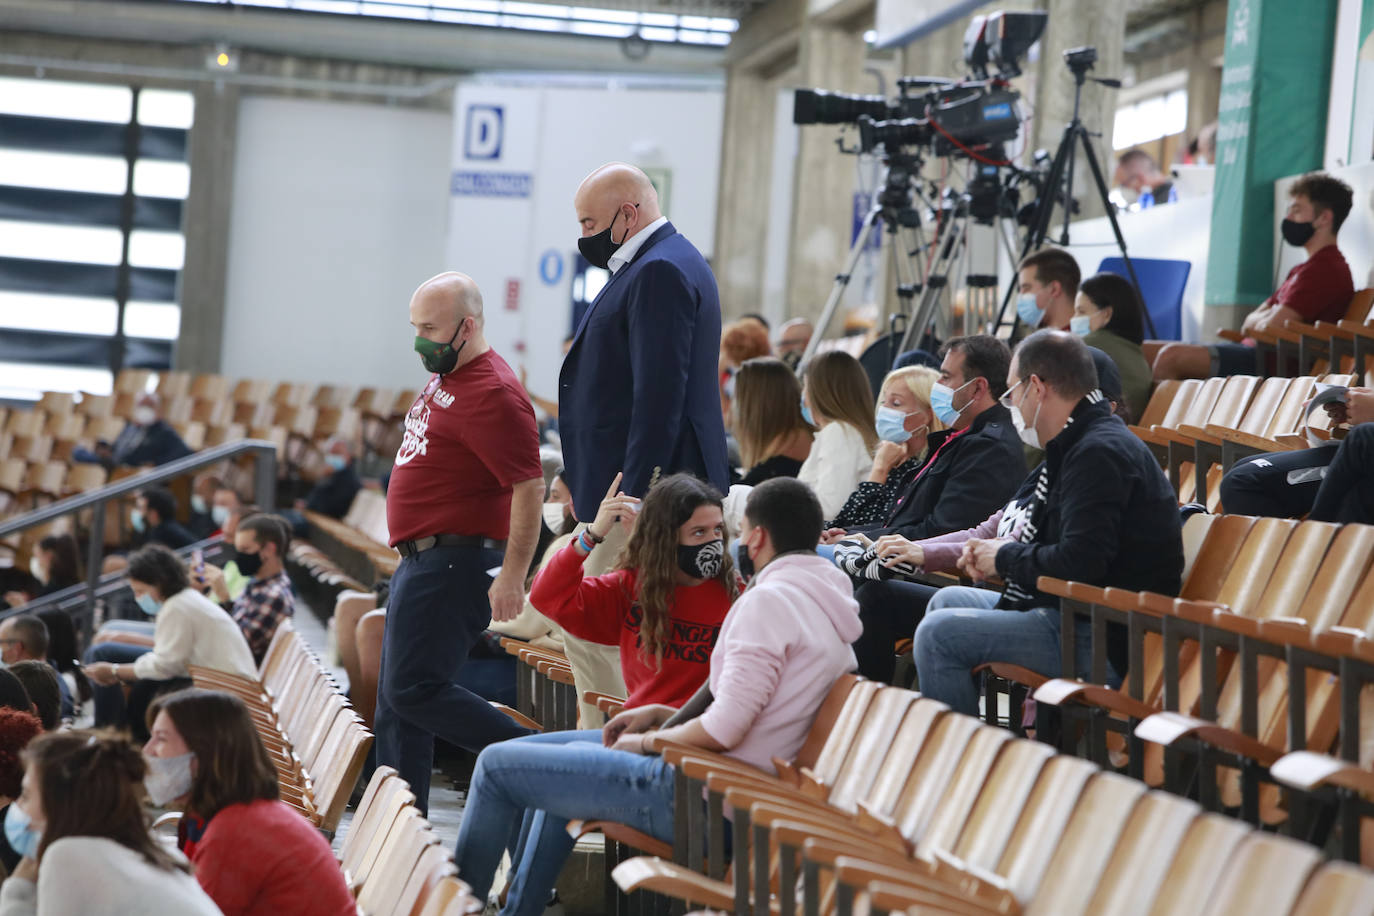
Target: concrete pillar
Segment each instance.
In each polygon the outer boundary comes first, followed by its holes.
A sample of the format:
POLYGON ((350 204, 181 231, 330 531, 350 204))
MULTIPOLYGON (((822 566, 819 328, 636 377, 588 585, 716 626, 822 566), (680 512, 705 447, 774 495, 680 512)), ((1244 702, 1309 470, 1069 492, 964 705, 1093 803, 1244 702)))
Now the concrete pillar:
MULTIPOLYGON (((1045 148, 1053 152, 1061 141, 1064 128, 1073 117, 1074 80, 1063 58, 1064 50, 1087 45, 1097 47, 1098 61, 1088 76, 1120 77, 1123 66, 1123 45, 1128 4, 1095 0, 1045 0, 1042 8, 1048 11, 1049 19, 1040 43, 1040 54, 1035 74, 1035 112, 1030 149, 1045 148)), ((1094 137, 1094 148, 1109 186, 1115 162, 1110 141, 1116 107, 1115 91, 1088 81, 1082 93, 1080 117, 1094 137)), ((1099 216, 1105 212, 1080 145, 1075 160, 1073 191, 1080 204, 1079 218, 1099 216)), ((1051 241, 1059 239, 1056 231, 1051 234, 1051 241)), ((1062 230, 1062 214, 1056 222, 1062 230)))
POLYGON ((195 119, 189 142, 190 187, 183 215, 185 257, 180 279, 181 326, 174 354, 174 367, 202 372, 219 371, 224 314, 229 228, 238 114, 239 90, 234 86, 202 82, 195 87, 195 119))
MULTIPOLYGON (((787 298, 792 315, 815 319, 820 313, 851 244, 853 197, 856 187, 854 158, 840 154, 835 145, 836 129, 816 125, 801 132, 794 181, 795 190, 787 298)), ((812 21, 803 26, 798 64, 799 85, 826 88, 848 92, 868 91, 863 72, 867 49, 862 37, 866 22, 857 27, 846 23, 835 24, 812 21)), ((839 328, 839 315, 830 332, 839 328)))
POLYGON ((1196 9, 1192 14, 1194 40, 1188 60, 1188 103, 1187 136, 1194 139, 1203 127, 1217 118, 1221 87, 1222 69, 1215 59, 1218 55, 1217 42, 1210 37, 1215 30, 1224 30, 1224 6, 1213 4, 1196 9))
POLYGON ((769 195, 767 172, 772 150, 775 98, 757 69, 737 63, 728 69, 721 157, 714 268, 724 313, 728 321, 748 312, 758 311, 763 292, 769 195))

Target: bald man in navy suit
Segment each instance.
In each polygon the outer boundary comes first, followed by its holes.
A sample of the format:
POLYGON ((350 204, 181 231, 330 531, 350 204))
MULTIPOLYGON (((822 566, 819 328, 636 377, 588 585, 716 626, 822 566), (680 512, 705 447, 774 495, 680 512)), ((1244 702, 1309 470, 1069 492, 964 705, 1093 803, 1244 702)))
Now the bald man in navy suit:
POLYGON ((728 487, 727 455, 717 376, 722 317, 715 280, 703 256, 661 213, 654 187, 642 171, 624 163, 610 163, 591 173, 578 188, 574 203, 582 234, 578 248, 591 264, 611 270, 612 276, 583 317, 560 373, 559 420, 567 478, 578 520, 591 521, 617 472, 624 472, 624 493, 642 498, 654 480, 675 472, 689 472, 725 491, 728 487))

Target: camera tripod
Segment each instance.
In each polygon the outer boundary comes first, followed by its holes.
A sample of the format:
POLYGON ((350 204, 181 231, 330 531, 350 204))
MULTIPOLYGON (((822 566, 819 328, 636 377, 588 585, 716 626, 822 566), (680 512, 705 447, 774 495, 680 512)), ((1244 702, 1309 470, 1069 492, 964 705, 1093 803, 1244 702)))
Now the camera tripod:
POLYGON ((922 289, 912 257, 925 246, 920 217, 913 205, 913 196, 922 196, 919 187, 920 160, 914 155, 900 154, 887 157, 883 184, 874 194, 873 201, 849 250, 843 271, 837 275, 799 365, 804 367, 816 353, 852 278, 855 269, 874 232, 885 228, 892 237, 891 256, 900 311, 891 317, 894 328, 898 315, 909 319, 914 298, 922 289))
MULTIPOLYGON (((1075 79, 1073 118, 1066 127, 1048 174, 1017 265, 1044 244, 1048 236, 1055 204, 1063 200, 1063 227, 1057 242, 1060 246, 1070 245, 1069 228, 1074 207, 1073 188, 1076 147, 1081 143, 1084 155, 1089 165, 1101 203, 1110 223, 1117 245, 1141 304, 1144 320, 1150 336, 1156 335, 1153 321, 1146 307, 1138 279, 1116 216, 1116 209, 1109 199, 1108 190, 1089 132, 1080 116, 1081 95, 1088 73, 1096 59, 1096 50, 1091 48, 1077 48, 1065 52, 1066 62, 1075 79)), ((1003 297, 995 330, 1000 330, 1006 321, 1007 310, 1019 286, 1019 273, 1014 267, 1014 274, 1003 297)), ((1093 81, 1109 88, 1121 88, 1120 80, 1092 77, 1093 81)), ((1012 335, 1019 324, 1019 316, 1013 313, 1011 323, 1012 335)))

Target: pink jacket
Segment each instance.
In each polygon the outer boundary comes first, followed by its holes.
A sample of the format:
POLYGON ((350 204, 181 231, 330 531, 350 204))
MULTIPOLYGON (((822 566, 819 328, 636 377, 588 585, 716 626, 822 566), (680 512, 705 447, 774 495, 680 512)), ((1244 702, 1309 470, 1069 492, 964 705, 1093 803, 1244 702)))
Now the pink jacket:
POLYGON ((771 773, 773 756, 791 760, 801 748, 815 715, 835 679, 857 667, 851 644, 863 630, 849 577, 825 559, 811 553, 785 555, 770 562, 757 575, 726 616, 710 662, 709 682, 714 700, 700 720, 706 731, 727 749, 727 755, 771 773))

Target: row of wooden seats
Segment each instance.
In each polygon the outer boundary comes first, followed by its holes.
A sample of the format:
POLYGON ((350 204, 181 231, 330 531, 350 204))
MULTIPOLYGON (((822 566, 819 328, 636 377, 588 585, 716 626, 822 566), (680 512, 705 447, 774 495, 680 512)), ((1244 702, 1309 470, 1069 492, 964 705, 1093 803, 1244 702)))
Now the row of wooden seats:
MULTIPOLYGON (((680 826, 671 856, 641 857, 616 865, 614 879, 627 893, 648 890, 733 913, 850 914, 859 898, 881 911, 940 913, 1241 913, 1374 913, 1374 874, 1346 863, 1321 864, 1321 853, 1310 845, 1256 831, 1233 819, 1203 813, 1195 802, 1147 789, 1144 784, 959 714, 909 691, 845 677, 834 686, 795 762, 777 761, 776 777, 712 753, 655 741, 658 751, 680 771, 678 810, 698 822, 680 826), (732 812, 733 864, 727 878, 721 817, 727 805, 732 812), (707 814, 697 802, 704 790, 709 802, 707 814)), ((664 853, 664 846, 617 825, 574 824, 573 832, 598 826, 627 844, 664 853)))
POLYGON ((464 916, 482 911, 482 903, 472 897, 470 888, 456 878, 456 867, 429 823, 414 806, 414 796, 405 780, 390 766, 377 767, 355 811, 339 851, 339 862, 362 916, 464 916))
POLYGON ((311 527, 310 539, 294 541, 290 553, 290 558, 308 569, 322 581, 341 587, 360 589, 382 577, 392 576, 399 563, 399 554, 389 545, 390 539, 387 526, 385 494, 366 487, 358 491, 344 519, 335 519, 313 511, 305 511, 305 516, 311 527))
POLYGON ((61 461, 47 461, 30 463, 20 457, 0 458, 0 517, 36 508, 46 503, 102 487, 106 484, 108 475, 103 466, 91 464, 71 464, 61 461))
MULTIPOLYGON (((516 689, 516 711, 520 720, 536 723, 530 726, 552 731, 578 728, 578 700, 572 666, 566 655, 553 649, 536 646, 519 639, 507 637, 501 639, 501 647, 518 661, 516 689)), ((626 698, 586 690, 580 699, 584 704, 596 706, 609 720, 624 709, 626 698)))
POLYGON ((1334 433, 1329 416, 1323 410, 1305 418, 1305 402, 1315 394, 1315 384, 1350 385, 1354 381, 1350 374, 1261 379, 1255 376, 1216 377, 1205 380, 1164 381, 1158 385, 1133 432, 1151 447, 1167 469, 1181 502, 1208 502, 1209 509, 1216 510, 1220 476, 1239 458, 1263 452, 1277 452, 1309 447, 1309 436, 1329 440, 1334 433))
MULTIPOLYGON (((1334 367, 1343 372, 1367 372, 1369 358, 1374 356, 1374 288, 1357 291, 1348 305, 1344 317, 1333 323, 1320 321, 1310 324, 1301 322, 1285 321, 1279 326, 1250 334, 1264 358, 1273 353, 1273 364, 1280 372, 1295 362, 1302 373, 1323 373, 1334 367)), ((1221 331, 1218 335, 1227 341, 1240 342, 1245 336, 1235 331, 1221 331)))
POLYGON ((373 739, 331 677, 288 622, 280 624, 255 679, 192 666, 191 675, 197 686, 230 692, 244 700, 276 766, 283 798, 323 830, 333 833, 361 773, 373 739))

